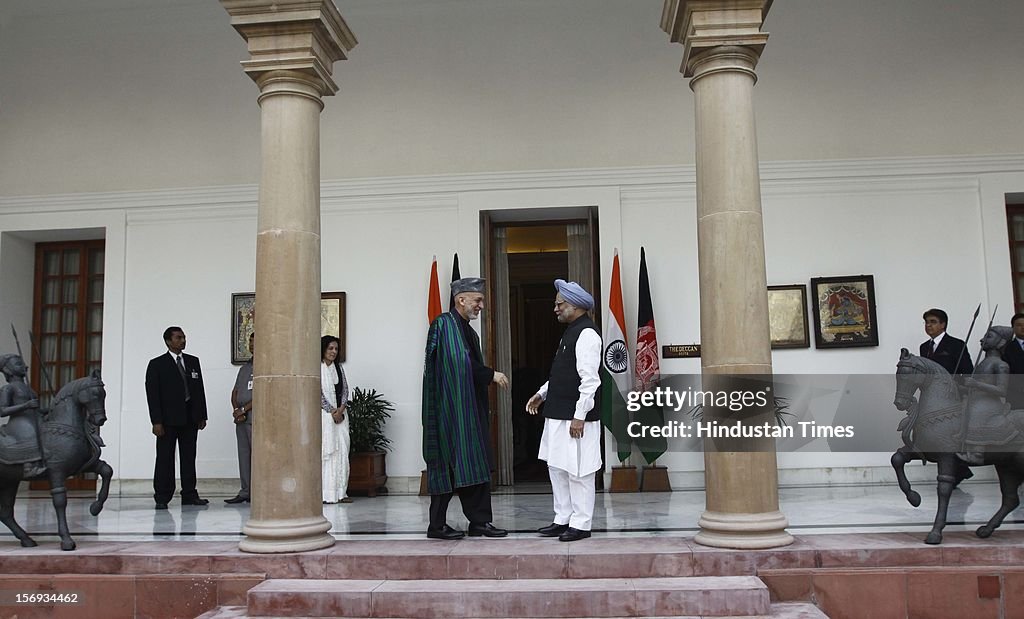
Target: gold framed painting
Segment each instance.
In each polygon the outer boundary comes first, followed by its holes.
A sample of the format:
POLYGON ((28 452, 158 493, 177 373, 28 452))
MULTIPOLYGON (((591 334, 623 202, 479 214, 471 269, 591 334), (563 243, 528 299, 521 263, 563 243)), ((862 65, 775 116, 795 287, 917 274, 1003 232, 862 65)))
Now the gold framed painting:
POLYGON ((326 292, 321 294, 321 335, 331 335, 339 339, 339 346, 338 361, 343 363, 346 359, 346 292, 326 292))
POLYGON ((771 340, 771 349, 804 348, 810 348, 808 319, 807 312, 807 286, 803 284, 768 286, 768 304, 771 340))

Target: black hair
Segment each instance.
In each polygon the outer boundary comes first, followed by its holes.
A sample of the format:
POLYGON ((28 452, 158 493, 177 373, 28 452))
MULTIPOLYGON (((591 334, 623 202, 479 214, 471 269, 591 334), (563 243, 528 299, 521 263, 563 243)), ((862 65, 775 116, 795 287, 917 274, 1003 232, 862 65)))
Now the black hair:
MULTIPOLYGON (((340 352, 340 341, 337 337, 330 335, 325 335, 321 337, 321 362, 324 358, 328 347, 332 342, 337 342, 339 347, 339 354, 340 352)), ((338 362, 336 357, 334 364, 337 364, 338 362)))
POLYGON ((929 316, 933 316, 939 320, 943 324, 948 324, 948 316, 946 312, 940 309, 932 308, 924 312, 923 317, 924 320, 927 320, 929 316))

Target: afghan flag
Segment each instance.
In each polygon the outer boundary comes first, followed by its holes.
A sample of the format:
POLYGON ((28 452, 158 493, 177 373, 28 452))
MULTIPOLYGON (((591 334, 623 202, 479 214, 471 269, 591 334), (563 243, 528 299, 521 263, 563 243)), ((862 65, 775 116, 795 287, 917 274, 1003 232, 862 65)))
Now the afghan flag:
MULTIPOLYGON (((453 263, 451 280, 452 282, 456 281, 461 278, 459 264, 459 259, 456 251, 453 258, 453 263)), ((454 295, 450 293, 449 304, 449 311, 454 307, 454 295)))
POLYGON ((427 314, 428 318, 428 323, 432 323, 435 318, 442 313, 442 309, 441 305, 439 287, 436 256, 433 256, 429 285, 427 314))
MULTIPOLYGON (((635 369, 635 390, 640 391, 649 391, 657 387, 660 380, 659 352, 644 248, 641 247, 639 282, 638 322, 635 369)), ((667 450, 667 440, 663 437, 644 437, 636 442, 649 465, 667 450)), ((642 407, 633 418, 645 427, 664 425, 664 411, 659 407, 642 407)))
POLYGON ((615 438, 619 461, 624 462, 631 454, 631 442, 627 432, 629 419, 626 404, 626 398, 631 386, 632 376, 630 369, 630 357, 624 333, 625 324, 618 253, 615 249, 609 293, 609 307, 603 332, 603 349, 601 370, 601 415, 603 424, 615 438))

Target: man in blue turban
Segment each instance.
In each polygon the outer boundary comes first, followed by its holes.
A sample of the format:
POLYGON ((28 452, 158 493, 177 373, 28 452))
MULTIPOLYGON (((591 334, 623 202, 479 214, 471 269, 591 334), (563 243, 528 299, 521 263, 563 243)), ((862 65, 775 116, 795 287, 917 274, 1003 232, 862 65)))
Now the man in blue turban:
POLYGON ((552 363, 549 379, 527 403, 527 413, 535 415, 543 402, 545 422, 538 457, 548 462, 555 516, 553 523, 538 530, 545 537, 558 536, 560 541, 569 542, 590 537, 596 493, 595 480, 597 471, 601 468, 599 407, 596 403, 596 396, 600 383, 599 372, 602 342, 597 326, 586 312, 594 307, 594 298, 577 283, 556 279, 554 311, 558 321, 567 325, 552 363))

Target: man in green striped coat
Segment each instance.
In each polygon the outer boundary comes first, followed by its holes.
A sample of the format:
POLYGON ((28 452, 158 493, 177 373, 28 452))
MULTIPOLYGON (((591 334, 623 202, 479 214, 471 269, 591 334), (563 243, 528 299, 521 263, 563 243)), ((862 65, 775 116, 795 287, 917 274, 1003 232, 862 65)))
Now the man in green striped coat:
POLYGON ((422 395, 423 456, 427 466, 428 489, 431 499, 427 537, 434 539, 459 539, 466 534, 449 526, 446 521, 447 507, 454 493, 458 493, 463 511, 469 522, 469 536, 504 537, 508 532, 493 526, 490 496, 490 473, 493 456, 489 447, 488 386, 493 382, 506 389, 509 383, 505 375, 484 365, 479 338, 469 322, 478 318, 484 305, 484 279, 464 278, 451 283, 454 303, 450 311, 439 316, 431 323, 427 338, 422 395))

